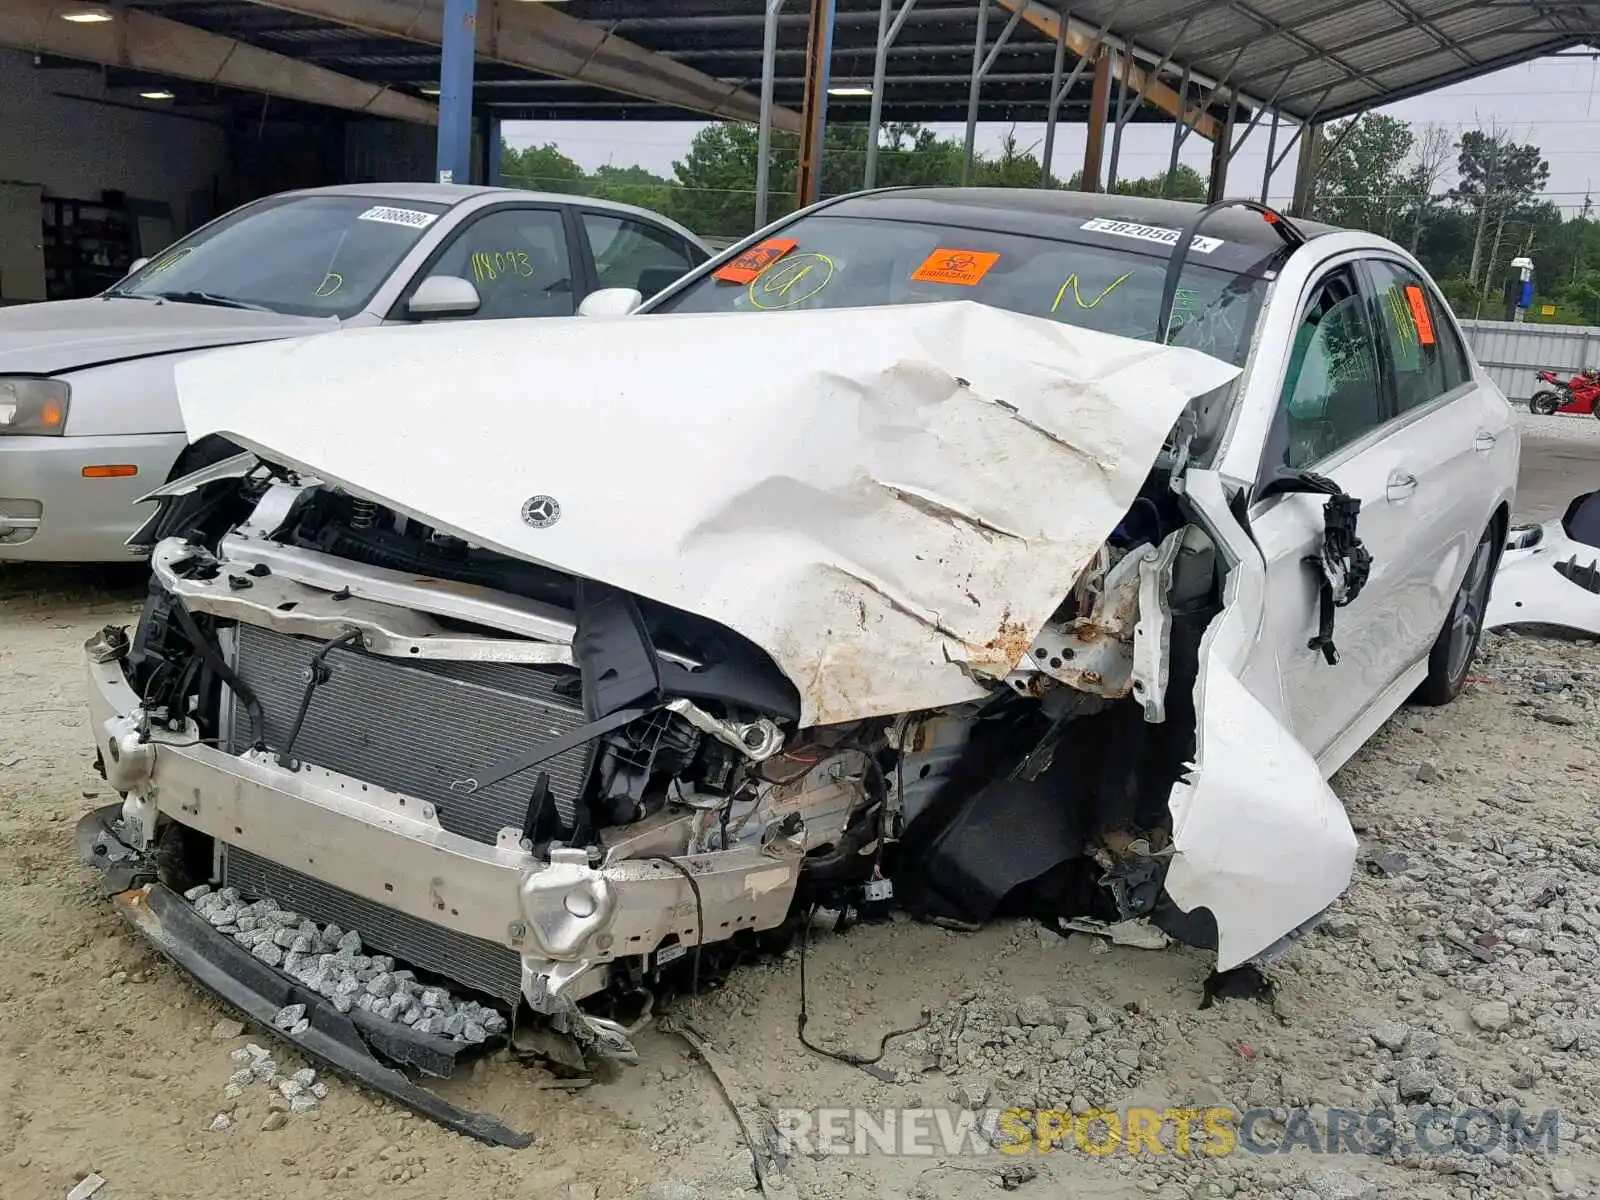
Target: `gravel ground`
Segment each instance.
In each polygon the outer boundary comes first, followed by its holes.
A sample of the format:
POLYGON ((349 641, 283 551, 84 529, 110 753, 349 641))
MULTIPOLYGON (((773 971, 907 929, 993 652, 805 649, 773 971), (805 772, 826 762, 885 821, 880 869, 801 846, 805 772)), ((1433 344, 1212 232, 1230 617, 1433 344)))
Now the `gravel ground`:
MULTIPOLYGON (((795 1155, 785 1175, 795 1195, 842 1200, 896 1195, 955 1200, 1007 1191, 1100 1198, 1535 1200, 1595 1194, 1600 1175, 1600 839, 1596 704, 1600 704, 1600 650, 1594 643, 1493 635, 1469 693, 1445 710, 1404 710, 1334 779, 1363 841, 1355 882, 1336 914, 1270 971, 1276 994, 1200 1007, 1207 957, 1181 948, 1147 951, 1013 923, 963 934, 901 920, 816 936, 807 959, 810 1040, 870 1055, 884 1032, 931 1023, 895 1041, 871 1072, 810 1055, 795 1039, 799 970, 796 956, 738 970, 724 987, 679 1010, 726 1053, 752 1098, 770 1110, 840 1106, 960 1109, 1184 1107, 1276 1110, 1257 1129, 1270 1144, 1302 1104, 1325 1131, 1327 1108, 1396 1110, 1402 1134, 1423 1111, 1561 1111, 1559 1153, 1348 1155, 1281 1153, 1090 1155, 1071 1147, 1048 1154, 923 1157, 795 1155)), ((83 809, 108 799, 89 762, 78 657, 82 639, 107 621, 131 622, 142 587, 132 573, 10 571, 0 582, 0 1020, 0 1194, 59 1198, 91 1171, 106 1178, 100 1198, 520 1197, 724 1200, 758 1194, 737 1126, 712 1076, 674 1035, 653 1030, 641 1040, 642 1062, 575 1090, 540 1070, 489 1060, 449 1087, 452 1097, 540 1135, 528 1151, 495 1150, 445 1132, 334 1077, 308 1078, 285 1046, 240 1025, 120 925, 72 857, 71 825, 83 809)))
POLYGON ((1600 421, 1591 415, 1569 414, 1535 415, 1528 411, 1525 406, 1519 406, 1517 410, 1519 427, 1524 438, 1554 439, 1582 444, 1600 444, 1600 421))

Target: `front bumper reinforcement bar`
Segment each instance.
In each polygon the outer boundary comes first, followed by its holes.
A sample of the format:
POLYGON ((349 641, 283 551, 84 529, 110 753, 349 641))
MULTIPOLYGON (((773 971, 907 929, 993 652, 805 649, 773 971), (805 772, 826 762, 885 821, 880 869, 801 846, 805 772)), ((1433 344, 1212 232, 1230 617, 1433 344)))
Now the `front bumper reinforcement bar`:
MULTIPOLYGON (((534 1143, 533 1135, 514 1130, 490 1115, 465 1111, 425 1089, 374 1056, 368 1041, 381 1031, 363 1028, 356 1018, 365 1014, 339 1012, 330 1002, 279 973, 212 928, 180 896, 159 882, 148 882, 112 894, 112 907, 158 950, 200 984, 230 1004, 264 1032, 294 1045, 297 1050, 356 1082, 452 1130, 490 1144, 521 1149, 534 1143), (307 1029, 294 1036, 272 1025, 279 1010, 292 1004, 306 1004, 307 1029)), ((115 805, 88 813, 78 824, 78 844, 87 861, 113 878, 118 874, 105 848, 120 807, 115 805)), ((427 1068, 414 1047, 397 1044, 379 1047, 393 1058, 427 1068)))

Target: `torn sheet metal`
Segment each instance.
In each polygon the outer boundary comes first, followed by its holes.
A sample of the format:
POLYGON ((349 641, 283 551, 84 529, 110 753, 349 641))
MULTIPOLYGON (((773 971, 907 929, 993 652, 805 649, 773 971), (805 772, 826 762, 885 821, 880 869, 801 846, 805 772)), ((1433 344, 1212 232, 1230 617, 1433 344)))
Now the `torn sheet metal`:
POLYGON ((1312 753, 1243 685, 1238 674, 1257 635, 1264 611, 1265 573, 1260 553, 1231 514, 1219 477, 1214 472, 1190 470, 1185 494, 1203 516, 1229 566, 1222 610, 1205 632, 1195 690, 1196 755, 1189 777, 1174 785, 1169 803, 1175 852, 1165 880, 1167 892, 1185 913, 1204 907, 1215 917, 1218 934, 1218 971, 1229 971, 1273 946, 1284 933, 1313 919, 1335 901, 1350 884, 1358 843, 1342 803, 1328 786, 1312 753))
POLYGON ((1570 538, 1560 518, 1534 528, 1512 530, 1495 577, 1485 615, 1485 629, 1520 624, 1541 624, 1600 634, 1600 548, 1570 538))
POLYGON ((765 649, 803 695, 802 724, 835 722, 978 699, 1009 672, 1129 507, 1187 401, 1230 383, 1238 369, 1208 356, 961 302, 898 307, 749 314, 661 314, 617 324, 579 318, 449 324, 338 333, 199 357, 178 365, 179 396, 190 438, 216 433, 473 542, 649 597, 722 623, 765 649))

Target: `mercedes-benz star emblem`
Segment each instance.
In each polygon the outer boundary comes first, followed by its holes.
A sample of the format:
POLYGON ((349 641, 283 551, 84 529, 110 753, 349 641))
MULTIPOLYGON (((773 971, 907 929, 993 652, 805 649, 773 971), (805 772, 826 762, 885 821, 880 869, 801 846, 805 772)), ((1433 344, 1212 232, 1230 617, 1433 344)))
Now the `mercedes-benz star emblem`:
POLYGON ((546 495, 537 495, 527 500, 522 507, 521 514, 523 521, 534 528, 547 528, 553 525, 560 519, 561 511, 560 505, 553 497, 546 495))

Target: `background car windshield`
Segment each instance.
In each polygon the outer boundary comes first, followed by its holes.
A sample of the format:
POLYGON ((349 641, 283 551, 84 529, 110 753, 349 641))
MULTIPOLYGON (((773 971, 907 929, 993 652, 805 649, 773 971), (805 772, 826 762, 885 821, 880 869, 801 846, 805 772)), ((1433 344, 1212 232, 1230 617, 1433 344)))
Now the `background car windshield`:
MULTIPOLYGON (((753 279, 724 265, 718 271, 739 276, 734 282, 708 274, 651 311, 714 312, 857 307, 967 299, 1026 314, 1053 318, 1071 325, 1144 340, 1154 340, 1168 256, 1164 245, 1150 253, 1069 241, 895 221, 817 215, 779 229, 763 244, 782 254, 753 279)), ((1172 343, 1197 348, 1235 365, 1244 365, 1266 281, 1198 264, 1191 258, 1184 268, 1174 310, 1172 343)))
POLYGON ((141 296, 181 295, 201 303, 229 301, 295 315, 350 317, 361 310, 402 259, 444 212, 447 206, 364 196, 313 195, 271 201, 244 209, 171 246, 115 291, 141 296))

